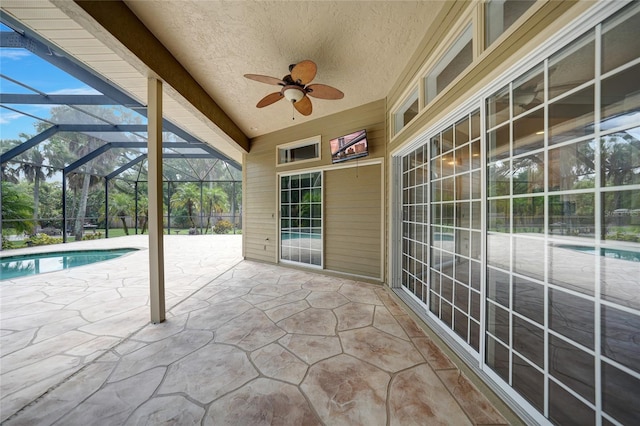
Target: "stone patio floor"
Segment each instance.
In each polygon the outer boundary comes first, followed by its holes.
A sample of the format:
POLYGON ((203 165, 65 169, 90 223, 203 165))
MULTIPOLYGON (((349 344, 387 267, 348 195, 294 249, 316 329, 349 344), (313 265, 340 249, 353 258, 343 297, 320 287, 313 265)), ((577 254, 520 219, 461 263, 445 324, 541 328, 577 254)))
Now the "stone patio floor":
MULTIPOLYGON (((137 247, 141 250, 110 261, 54 273, 4 281, 0 283, 1 421, 8 425, 113 425, 128 424, 279 425, 466 425, 496 425, 508 422, 456 367, 381 286, 241 259, 241 236, 199 236, 165 236, 167 320, 161 324, 149 324, 147 236, 133 236, 64 245, 63 249, 137 247)), ((54 251, 49 247, 28 250, 54 251)))

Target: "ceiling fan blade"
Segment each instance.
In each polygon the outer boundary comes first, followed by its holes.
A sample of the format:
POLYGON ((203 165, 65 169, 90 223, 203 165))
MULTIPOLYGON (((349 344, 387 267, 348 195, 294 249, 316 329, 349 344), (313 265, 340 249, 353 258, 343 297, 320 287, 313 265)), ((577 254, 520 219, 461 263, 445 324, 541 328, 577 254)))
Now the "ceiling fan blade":
POLYGON ((295 65, 291 71, 291 77, 294 82, 298 82, 300 84, 305 85, 312 81, 315 77, 317 71, 317 67, 314 62, 309 60, 305 60, 295 65))
POLYGON ((277 78, 268 76, 253 74, 245 74, 244 76, 245 78, 268 84, 276 85, 280 85, 284 86, 285 84, 282 80, 277 78))
POLYGON ((294 102, 294 106, 299 113, 306 116, 310 115, 312 112, 312 104, 310 99, 306 96, 304 96, 300 101, 294 102))
POLYGON ((284 98, 284 96, 279 92, 275 92, 266 96, 257 103, 256 107, 258 108, 262 108, 266 106, 270 105, 278 101, 279 100, 284 98))
POLYGON ((313 84, 306 87, 307 95, 318 98, 323 99, 328 99, 332 100, 341 99, 344 97, 344 93, 339 90, 330 86, 322 84, 313 84))

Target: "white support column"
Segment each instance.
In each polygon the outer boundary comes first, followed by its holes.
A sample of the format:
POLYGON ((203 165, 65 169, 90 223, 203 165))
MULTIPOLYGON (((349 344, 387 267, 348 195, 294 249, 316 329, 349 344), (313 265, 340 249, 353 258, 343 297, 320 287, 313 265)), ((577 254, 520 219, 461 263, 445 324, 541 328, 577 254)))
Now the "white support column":
POLYGON ((148 83, 148 174, 149 246, 150 292, 151 322, 158 323, 165 321, 164 257, 163 244, 163 190, 162 167, 162 82, 154 78, 149 78, 148 83))

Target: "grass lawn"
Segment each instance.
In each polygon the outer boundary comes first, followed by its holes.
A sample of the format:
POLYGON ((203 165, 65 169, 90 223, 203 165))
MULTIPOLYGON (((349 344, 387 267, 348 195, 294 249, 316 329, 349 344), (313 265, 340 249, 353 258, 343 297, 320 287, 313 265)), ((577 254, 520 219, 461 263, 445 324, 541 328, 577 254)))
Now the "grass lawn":
MULTIPOLYGON (((109 228, 109 238, 124 236, 126 235, 123 228, 109 228)), ((99 229, 99 228, 92 231, 85 231, 84 236, 90 238, 94 235, 98 234, 101 235, 97 238, 105 238, 106 233, 104 229, 99 229)), ((10 241, 10 247, 4 247, 4 249, 15 249, 27 247, 25 239, 20 241, 10 241)), ((171 228, 170 235, 189 235, 189 229, 187 228, 183 229, 171 228)), ((75 242, 75 237, 73 236, 67 236, 67 242, 75 242)), ((135 229, 129 228, 129 235, 135 235, 135 229)), ((165 235, 169 234, 169 230, 165 228, 164 233, 165 235)), ((241 234, 241 230, 236 230, 235 234, 241 234)), ((234 234, 233 229, 228 234, 234 234)), ((141 234, 140 229, 137 234, 141 234)), ((149 233, 146 231, 145 235, 149 233)), ((210 231, 208 235, 211 235, 210 231)), ((62 237, 55 237, 58 238, 62 237)))

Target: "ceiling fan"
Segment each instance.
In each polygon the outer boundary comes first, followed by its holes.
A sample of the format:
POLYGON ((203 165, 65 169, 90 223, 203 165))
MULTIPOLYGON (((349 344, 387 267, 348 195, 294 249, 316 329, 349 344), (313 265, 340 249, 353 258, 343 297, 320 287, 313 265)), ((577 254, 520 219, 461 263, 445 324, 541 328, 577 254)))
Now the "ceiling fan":
POLYGON ((245 74, 244 77, 253 80, 264 83, 281 86, 282 90, 267 95, 257 103, 256 107, 261 108, 272 104, 284 98, 291 102, 297 111, 301 114, 307 116, 311 114, 312 110, 312 105, 309 97, 332 100, 341 99, 345 96, 341 91, 333 87, 322 84, 309 84, 315 77, 317 70, 316 64, 310 60, 306 60, 289 66, 289 74, 280 79, 263 75, 251 74, 245 74))

